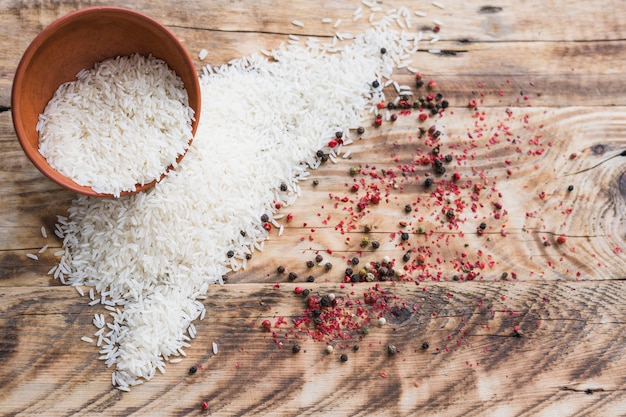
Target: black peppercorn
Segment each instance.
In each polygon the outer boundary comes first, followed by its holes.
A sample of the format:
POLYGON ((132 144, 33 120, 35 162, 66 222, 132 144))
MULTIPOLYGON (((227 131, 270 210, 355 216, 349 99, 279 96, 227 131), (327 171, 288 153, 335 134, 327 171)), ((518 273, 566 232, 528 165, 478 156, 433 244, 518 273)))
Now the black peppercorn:
POLYGON ((372 82, 372 87, 374 88, 378 88, 380 85, 380 83, 376 80, 372 82))
POLYGON ((307 277, 307 282, 313 282, 315 281, 315 277, 311 275, 307 277))
POLYGON ((410 259, 410 253, 408 252, 404 254, 402 259, 403 259, 404 262, 408 262, 410 259))
POLYGON ((250 253, 246 253, 245 258, 247 259, 245 260, 250 260, 252 258, 252 254, 250 253))
POLYGON ((306 265, 309 269, 310 268, 314 267, 314 262, 310 260, 306 262, 306 265))
POLYGON ((410 213, 412 210, 412 208, 410 204, 406 204, 404 209, 406 213, 410 213))
POLYGON ((429 348, 429 343, 427 342, 423 342, 422 346, 422 350, 423 349, 425 350, 429 348))
POLYGON ((387 267, 381 267, 378 271, 380 276, 383 277, 387 276, 389 271, 387 267))
POLYGON ((387 108, 390 110, 396 109, 396 105, 395 103, 390 101, 389 103, 388 101, 387 108))
POLYGON ((446 217, 448 217, 450 219, 454 218, 455 214, 453 210, 451 209, 450 209, 446 211, 446 217))
POLYGON ((402 232, 401 234, 401 238, 404 242, 405 241, 409 239, 409 234, 406 232, 402 232))
POLYGON ((443 97, 441 93, 437 93, 435 96, 435 100, 438 101, 440 101, 443 97))
POLYGON ((339 131, 335 132, 335 136, 338 140, 339 139, 343 137, 343 133, 342 131, 339 131))
POLYGON ((385 49, 384 47, 380 49, 380 53, 383 54, 385 54, 387 52, 386 47, 385 49))
POLYGON ((357 257, 353 257, 350 262, 353 265, 357 265, 359 263, 359 259, 357 257))
POLYGON ((357 344, 356 343, 353 347, 353 351, 358 351, 359 349, 359 345, 357 344))
POLYGON ((443 100, 441 103, 441 107, 444 109, 448 107, 449 107, 449 102, 447 100, 443 100))
POLYGON ((190 375, 192 375, 196 373, 198 369, 198 366, 194 365, 188 369, 190 370, 188 371, 190 375))
POLYGON ((314 317, 319 317, 321 314, 322 313, 320 309, 314 309, 311 311, 311 315, 314 317))
POLYGON ((424 81, 422 80, 416 80, 416 87, 419 88, 423 87, 424 83, 424 81))
POLYGON ((348 358, 347 354, 341 354, 340 359, 342 362, 346 362, 348 359, 348 358))
POLYGON ((446 163, 450 163, 453 159, 452 155, 450 154, 446 154, 448 155, 445 155, 444 159, 446 163))
POLYGON ((277 268, 277 272, 281 274, 285 272, 285 270, 284 266, 280 266, 277 268))
POLYGON ((293 272, 291 272, 288 274, 288 278, 290 281, 294 281, 297 277, 297 273, 293 272))
POLYGON ((320 158, 322 158, 324 156, 324 152, 322 150, 318 150, 316 153, 316 156, 320 158))
POLYGON ((377 241, 373 241, 371 242, 372 248, 377 249, 380 247, 380 243, 377 241))
POLYGON ((436 138, 438 138, 441 134, 442 133, 438 130, 437 130, 433 133, 433 137, 436 138))
POLYGON ((443 175, 445 173, 446 169, 444 166, 437 166, 439 167, 435 167, 434 172, 438 175, 443 175))
POLYGON ((345 272, 345 276, 351 276, 354 272, 352 268, 348 267, 349 268, 346 268, 345 272))
POLYGON ((310 294, 310 290, 309 289, 305 289, 302 291, 302 295, 305 297, 306 297, 310 294))
POLYGON ((441 167, 443 165, 443 161, 440 159, 436 159, 433 163, 435 168, 441 167))
POLYGON ((320 306, 325 307, 330 307, 331 303, 331 301, 329 297, 327 296, 322 296, 320 300, 320 306))
POLYGON ((359 282, 359 278, 358 274, 354 274, 350 277, 350 281, 353 283, 359 282))
POLYGON ((319 263, 323 260, 323 256, 321 254, 317 254, 315 258, 315 262, 319 263))
POLYGON ((312 183, 315 187, 316 186, 319 184, 319 180, 318 179, 314 179, 312 183))
POLYGON ((297 353, 300 352, 301 348, 300 345, 296 344, 294 346, 293 344, 292 351, 293 353, 297 353))
POLYGON ((359 134, 363 134, 365 131, 366 130, 362 127, 358 127, 357 129, 357 133, 359 134))
POLYGON ((269 216, 267 214, 263 214, 260 219, 261 219, 262 222, 265 223, 269 221, 269 216))
POLYGON ((433 180, 431 178, 427 178, 424 183, 424 185, 427 189, 429 187, 433 184, 433 180))
POLYGON ((567 189, 568 192, 572 192, 574 190, 574 186, 573 185, 569 185, 567 188, 567 189))
POLYGON ((234 252, 233 250, 229 250, 227 253, 227 257, 230 258, 232 258, 234 256, 234 252))
POLYGON ((483 230, 485 230, 487 226, 486 223, 482 222, 481 224, 480 222, 479 228, 483 230))
POLYGON ((332 264, 329 262, 327 262, 324 267, 325 267, 326 270, 328 270, 332 269, 332 264))
POLYGON ((280 190, 284 192, 287 191, 288 188, 286 184, 285 183, 281 183, 280 186, 280 190))

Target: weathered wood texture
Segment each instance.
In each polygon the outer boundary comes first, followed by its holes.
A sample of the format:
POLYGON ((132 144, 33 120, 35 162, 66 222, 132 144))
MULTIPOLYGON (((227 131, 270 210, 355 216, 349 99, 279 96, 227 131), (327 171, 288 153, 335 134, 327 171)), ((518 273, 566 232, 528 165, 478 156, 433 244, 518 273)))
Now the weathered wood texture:
MULTIPOLYGON (((435 18, 443 22, 437 47, 447 54, 418 53, 414 63, 452 105, 437 124, 443 133, 441 152, 454 154, 453 169, 461 175, 459 197, 469 206, 474 183, 483 183, 482 208, 462 211, 452 229, 437 206, 425 203, 433 191, 422 187, 427 169, 414 162, 433 148, 416 138, 419 124, 413 114, 376 129, 368 126, 362 138, 350 146, 352 157, 313 171, 296 204, 283 210, 294 215, 281 237, 273 230, 263 252, 256 252, 245 270, 229 276, 226 286, 210 288, 206 319, 196 324, 199 334, 182 363, 167 366, 167 372, 125 394, 115 389, 95 347, 79 340, 95 331, 91 321, 98 309, 88 307, 73 288, 64 287, 45 274, 56 263, 52 252, 61 245, 52 234, 57 214, 63 214, 74 196, 44 178, 27 160, 15 138, 9 108, 13 72, 27 44, 45 25, 73 10, 95 4, 131 6, 169 25, 189 50, 199 69, 280 45, 290 33, 330 38, 335 31, 358 33, 369 27, 367 7, 361 20, 351 21, 359 1, 226 2, 187 1, 175 7, 169 2, 37 2, 0 0, 0 239, 0 415, 390 415, 487 416, 626 415, 626 355, 624 299, 626 186, 626 91, 622 80, 626 61, 626 11, 620 2, 531 1, 493 4, 445 0, 445 9, 407 1, 381 2, 386 9, 402 5, 429 13, 427 17, 413 16, 416 25, 429 35, 435 18), (397 268, 411 267, 404 282, 382 283, 379 291, 389 295, 388 324, 342 341, 334 340, 335 353, 325 354, 325 346, 288 324, 277 327, 275 338, 260 326, 261 321, 300 318, 306 307, 292 289, 300 285, 321 296, 333 291, 339 301, 358 300, 374 287, 368 283, 341 285, 347 261, 356 255, 363 263, 389 257, 398 260, 397 268), (351 212, 359 198, 348 189, 356 177, 387 190, 389 198, 359 214, 351 212), (276 272, 278 264, 299 275, 293 284, 276 272), (407 176, 373 178, 367 171, 399 173, 408 166, 407 176), (305 266, 318 253, 334 267, 305 266), (25 257, 47 243, 50 247, 37 262, 25 257), (378 250, 359 246, 365 236, 382 244, 378 250), (325 16, 343 20, 339 29, 320 22, 325 16), (191 376, 186 370, 198 363, 205 369, 191 376), (469 99, 478 99, 478 111, 467 109, 469 99), (303 350, 295 356, 290 350, 297 339, 303 350), (210 52, 202 63, 196 54, 204 47, 210 52), (409 240, 399 243, 398 231, 408 231, 409 240), (351 166, 361 170, 355 178, 347 174, 351 166), (212 355, 211 342, 216 341, 221 352, 212 355), (293 18, 303 21, 304 29, 291 24, 293 18), (387 345, 394 345, 399 352, 390 356, 387 345), (568 238, 565 244, 556 243, 558 235, 568 238), (478 234, 480 222, 486 222, 485 232, 478 234), (41 238, 42 224, 50 236, 41 238), (399 262, 407 251, 411 260, 399 262), (416 264, 416 254, 426 255, 416 264)), ((396 79, 410 84, 413 74, 400 69, 396 79)))

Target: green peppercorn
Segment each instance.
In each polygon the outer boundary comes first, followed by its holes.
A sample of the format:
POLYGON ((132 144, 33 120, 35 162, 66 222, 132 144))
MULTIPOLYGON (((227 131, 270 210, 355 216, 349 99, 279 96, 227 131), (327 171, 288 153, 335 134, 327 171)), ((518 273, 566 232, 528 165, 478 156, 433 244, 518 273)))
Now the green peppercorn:
POLYGON ((353 176, 357 174, 358 173, 358 169, 355 167, 350 167, 349 172, 351 176, 353 176))
POLYGON ((397 353, 397 349, 395 345, 389 344, 387 347, 387 353, 390 355, 395 355, 397 353))

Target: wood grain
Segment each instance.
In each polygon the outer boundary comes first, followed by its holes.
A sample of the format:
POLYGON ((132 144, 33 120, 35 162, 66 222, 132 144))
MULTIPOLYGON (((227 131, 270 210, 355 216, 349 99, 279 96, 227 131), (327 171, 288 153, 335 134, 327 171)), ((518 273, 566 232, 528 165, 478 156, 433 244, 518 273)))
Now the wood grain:
MULTIPOLYGON (((422 185, 431 168, 415 162, 434 148, 418 137, 416 112, 375 128, 366 123, 366 133, 349 146, 351 157, 323 165, 301 184, 302 194, 294 206, 282 209, 294 219, 285 224, 282 237, 274 229, 262 252, 255 252, 246 269, 229 275, 226 285, 209 288, 206 319, 195 324, 199 334, 181 363, 168 365, 165 373, 125 394, 115 389, 95 347, 79 339, 94 333, 93 314, 104 312, 47 275, 60 243, 53 233, 57 215, 64 213, 75 196, 45 179, 24 156, 14 135, 9 107, 13 73, 25 48, 41 29, 63 14, 91 5, 130 6, 123 1, 6 1, 0 1, 0 250, 0 415, 138 415, 519 416, 591 416, 626 415, 626 354, 624 300, 626 189, 626 106, 623 76, 626 59, 626 12, 619 1, 525 1, 514 4, 443 1, 445 8, 403 0, 379 4, 386 9, 400 6, 427 11, 427 17, 412 16, 417 28, 432 37, 433 18, 441 20, 440 43, 424 45, 411 64, 437 83, 437 89, 451 105, 434 123, 441 132, 440 153, 455 155, 441 181, 459 172, 460 197, 466 204, 453 228, 445 221, 432 193, 422 185), (358 256, 360 266, 386 257, 394 260, 400 276, 379 285, 390 305, 371 314, 385 314, 386 326, 369 325, 367 336, 356 331, 349 340, 331 342, 336 350, 327 355, 325 344, 294 328, 293 321, 305 315, 305 299, 293 292, 295 287, 309 288, 314 296, 334 293, 339 301, 363 302, 363 293, 373 291, 374 283, 341 284, 349 260, 358 256), (364 193, 349 191, 355 178, 379 186, 389 194, 380 203, 360 213, 350 212, 364 193), (471 212, 473 183, 487 184, 478 201, 486 204, 471 212), (261 327, 262 320, 281 321, 286 323, 274 328, 275 337, 261 327), (299 275, 293 282, 276 271, 279 264, 299 275), (380 241, 380 249, 361 248, 362 238, 380 241), (48 248, 36 262, 25 257, 47 244, 48 248), (305 263, 321 253, 324 263, 310 268, 305 263), (190 376, 189 367, 200 364, 204 369, 190 376), (426 253, 424 264, 416 264, 416 253, 426 253), (407 242, 399 240, 399 231, 410 232, 407 242), (470 99, 477 99, 477 111, 467 108, 470 99), (481 221, 487 223, 484 234, 476 232, 481 221), (361 170, 355 177, 348 173, 352 166, 361 170), (211 342, 218 344, 219 354, 212 354, 211 342), (566 244, 557 244, 557 236, 566 236, 566 244), (48 238, 41 237, 41 225, 46 227, 48 238), (296 340, 302 351, 291 353, 296 340), (388 344, 400 351, 390 356, 388 344), (445 53, 427 53, 432 46, 445 53), (410 250, 410 261, 401 258, 410 250)), ((165 23, 183 41, 199 70, 208 63, 215 65, 285 43, 289 34, 330 39, 336 31, 358 33, 369 27, 366 6, 362 20, 351 19, 360 1, 214 1, 189 1, 178 7, 162 1, 137 1, 131 6, 165 23), (325 16, 343 20, 338 29, 320 21, 325 16), (210 53, 203 62, 196 56, 203 47, 210 53), (294 18, 304 22, 303 29, 290 24, 294 18)), ((399 69, 395 79, 412 86, 414 74, 399 69)))

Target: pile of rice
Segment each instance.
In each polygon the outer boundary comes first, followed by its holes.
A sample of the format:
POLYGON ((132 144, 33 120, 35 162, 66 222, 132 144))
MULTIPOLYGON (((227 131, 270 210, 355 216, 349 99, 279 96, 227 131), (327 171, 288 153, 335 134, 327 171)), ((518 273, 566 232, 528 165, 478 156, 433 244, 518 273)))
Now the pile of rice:
POLYGON ((77 75, 77 80, 65 83, 58 88, 40 116, 36 129, 39 133, 39 151, 54 169, 80 185, 89 186, 96 192, 119 196, 121 192, 135 190, 137 184, 143 185, 160 178, 170 165, 175 166, 177 157, 187 150, 192 134, 192 122, 195 112, 188 106, 188 96, 181 79, 164 61, 153 57, 136 54, 98 62, 93 69, 80 71, 77 75))
POLYGON ((105 200, 80 196, 73 202, 67 217, 60 217, 57 232, 63 239, 64 250, 60 264, 50 272, 66 284, 92 287, 89 291, 90 305, 100 304, 110 311, 109 318, 97 313, 94 320, 97 330, 93 336, 84 339, 98 345, 101 360, 114 369, 111 382, 122 391, 150 379, 170 361, 177 362, 196 333, 193 321, 204 317, 205 311, 202 301, 211 283, 222 283, 222 277, 230 271, 245 267, 247 253, 262 249, 267 233, 260 220, 263 213, 280 229, 274 202, 287 206, 294 203, 300 191, 298 181, 307 178, 307 170, 319 166, 316 150, 323 149, 333 161, 342 151, 340 146, 330 150, 327 145, 338 130, 344 132, 345 145, 350 143, 354 131, 363 121, 368 111, 383 99, 382 86, 389 83, 393 68, 417 50, 418 37, 379 27, 357 36, 343 47, 337 46, 337 37, 328 45, 309 38, 304 46, 295 38, 277 50, 243 58, 220 67, 206 67, 201 77, 203 115, 193 145, 179 167, 149 191, 115 200, 105 200), (379 81, 380 87, 371 86, 374 80, 379 81))

